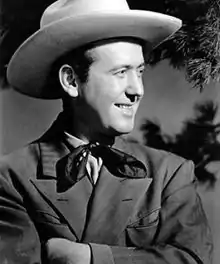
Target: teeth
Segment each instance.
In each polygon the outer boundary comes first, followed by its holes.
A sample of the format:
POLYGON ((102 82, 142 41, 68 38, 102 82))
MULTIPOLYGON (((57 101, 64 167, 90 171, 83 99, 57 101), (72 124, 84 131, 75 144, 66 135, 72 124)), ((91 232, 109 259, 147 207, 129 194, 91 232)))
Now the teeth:
POLYGON ((131 108, 133 106, 129 105, 121 104, 116 104, 117 107, 122 108, 131 108))

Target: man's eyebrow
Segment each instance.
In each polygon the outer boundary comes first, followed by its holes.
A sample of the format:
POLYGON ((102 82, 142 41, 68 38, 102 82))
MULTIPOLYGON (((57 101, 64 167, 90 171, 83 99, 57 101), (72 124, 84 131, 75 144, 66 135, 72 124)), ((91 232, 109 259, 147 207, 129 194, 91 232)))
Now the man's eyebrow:
POLYGON ((144 63, 143 61, 137 68, 145 67, 146 65, 145 61, 144 63))
POLYGON ((123 68, 130 69, 133 67, 131 65, 127 64, 119 64, 117 65, 116 65, 110 70, 113 71, 123 68))
MULTIPOLYGON (((135 67, 129 64, 120 64, 115 66, 110 70, 112 71, 119 70, 117 69, 123 68, 130 69, 135 68, 135 67)), ((145 67, 146 63, 144 62, 141 63, 141 64, 136 67, 138 68, 145 67)))

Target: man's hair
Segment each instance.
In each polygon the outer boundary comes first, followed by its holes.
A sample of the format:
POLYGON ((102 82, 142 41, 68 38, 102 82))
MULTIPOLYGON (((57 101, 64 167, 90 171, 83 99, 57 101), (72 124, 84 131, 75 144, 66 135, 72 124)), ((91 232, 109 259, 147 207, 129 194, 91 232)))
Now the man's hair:
POLYGON ((60 83, 59 78, 59 71, 62 65, 67 64, 73 67, 73 69, 78 78, 81 83, 86 83, 88 79, 89 71, 89 69, 94 60, 94 59, 88 51, 88 47, 84 46, 83 46, 68 52, 63 55, 53 63, 50 71, 48 80, 46 85, 50 85, 52 89, 50 90, 52 91, 56 89, 56 92, 60 93, 62 97, 63 93, 63 90, 60 83))

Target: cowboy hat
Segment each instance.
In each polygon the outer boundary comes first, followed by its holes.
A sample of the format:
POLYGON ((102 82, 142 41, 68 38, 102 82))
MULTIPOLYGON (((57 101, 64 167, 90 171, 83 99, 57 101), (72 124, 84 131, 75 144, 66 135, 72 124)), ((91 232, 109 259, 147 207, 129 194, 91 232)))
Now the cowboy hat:
POLYGON ((17 50, 10 60, 7 71, 7 76, 9 83, 13 87, 20 92, 32 97, 48 99, 55 99, 60 97, 59 93, 53 91, 53 87, 46 87, 45 83, 50 71, 51 65, 61 56, 67 52, 80 46, 99 40, 117 37, 132 37, 144 40, 154 48, 181 27, 181 20, 167 15, 148 11, 134 10, 129 9, 126 0, 59 0, 48 7, 43 13, 40 24, 40 29, 28 38, 17 50))

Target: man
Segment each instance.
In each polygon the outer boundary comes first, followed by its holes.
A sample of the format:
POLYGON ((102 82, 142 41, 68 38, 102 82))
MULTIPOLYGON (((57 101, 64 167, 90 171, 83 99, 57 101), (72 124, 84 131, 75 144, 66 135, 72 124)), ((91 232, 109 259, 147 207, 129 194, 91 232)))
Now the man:
POLYGON ((209 228, 199 198, 194 189, 193 164, 172 154, 144 147, 134 143, 129 143, 120 136, 128 133, 133 129, 135 115, 144 91, 142 80, 145 54, 178 29, 181 25, 179 20, 165 15, 144 11, 130 11, 125 0, 89 0, 60 0, 47 8, 42 17, 40 30, 33 35, 16 51, 8 66, 8 79, 12 86, 21 92, 34 97, 47 98, 62 98, 64 110, 46 134, 24 148, 2 158, 0 169, 0 263, 56 263, 93 264, 155 263, 159 264, 210 263, 212 247, 209 228))

